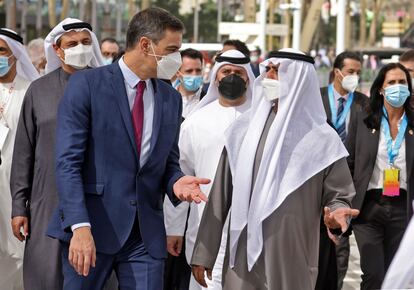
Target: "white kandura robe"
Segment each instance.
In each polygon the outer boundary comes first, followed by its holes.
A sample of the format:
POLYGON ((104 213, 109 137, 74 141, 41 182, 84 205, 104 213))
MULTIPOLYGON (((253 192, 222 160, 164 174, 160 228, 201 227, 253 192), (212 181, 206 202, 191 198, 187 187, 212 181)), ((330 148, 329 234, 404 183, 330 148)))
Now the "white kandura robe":
MULTIPOLYGON (((3 147, 1 151, 1 156, 2 162, 0 166, 0 284, 1 289, 8 290, 18 290, 23 289, 22 272, 24 244, 16 239, 12 233, 11 224, 11 209, 10 176, 12 159, 14 144, 19 117, 24 96, 31 82, 16 75, 14 82, 14 88, 11 96, 5 108, 3 115, 10 130, 3 147)), ((0 83, 0 94, 3 94, 3 89, 9 90, 11 84, 4 84, 0 83)), ((2 101, 8 97, 1 96, 2 101)), ((0 117, 0 123, 5 121, 0 117)))
MULTIPOLYGON (((224 107, 216 100, 197 111, 184 121, 181 128, 179 144, 180 152, 180 165, 182 170, 185 174, 212 179, 211 183, 207 185, 201 185, 201 190, 208 196, 210 191, 224 145, 225 138, 224 133, 227 128, 244 112, 250 107, 250 101, 246 101, 243 105, 236 107, 224 107)), ((204 202, 197 204, 184 202, 175 208, 167 198, 164 204, 165 223, 168 236, 183 236, 185 227, 188 209, 190 207, 190 214, 188 220, 188 226, 186 234, 186 258, 189 264, 190 262, 193 250, 205 204, 204 202)), ((222 242, 218 256, 213 269, 213 280, 206 279, 209 290, 213 289, 217 290, 222 289, 221 282, 223 261, 224 259, 227 236, 227 224, 223 230, 222 242)), ((191 276, 190 286, 189 290, 206 289, 201 286, 191 276)))

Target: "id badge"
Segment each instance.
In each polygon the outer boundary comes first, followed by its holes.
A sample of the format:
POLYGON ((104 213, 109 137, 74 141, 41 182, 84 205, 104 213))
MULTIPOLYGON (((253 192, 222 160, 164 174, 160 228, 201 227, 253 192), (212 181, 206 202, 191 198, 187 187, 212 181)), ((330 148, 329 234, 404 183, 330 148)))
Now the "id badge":
POLYGON ((400 170, 394 167, 390 167, 392 168, 386 169, 384 171, 383 196, 399 196, 400 194, 400 181, 399 176, 400 170))
POLYGON ((0 151, 2 151, 4 145, 10 130, 8 127, 1 122, 0 123, 0 151))

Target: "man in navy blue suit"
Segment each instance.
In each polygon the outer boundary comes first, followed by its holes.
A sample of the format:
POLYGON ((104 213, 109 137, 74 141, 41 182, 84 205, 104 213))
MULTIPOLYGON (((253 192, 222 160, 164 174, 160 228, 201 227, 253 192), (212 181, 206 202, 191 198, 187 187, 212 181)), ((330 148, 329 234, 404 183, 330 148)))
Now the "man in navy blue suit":
POLYGON ((163 199, 166 192, 174 205, 183 200, 199 203, 207 200, 198 185, 209 183, 208 179, 184 176, 179 166, 178 139, 182 112, 181 97, 172 87, 157 79, 170 79, 181 65, 181 58, 178 51, 181 45, 183 28, 182 22, 168 12, 158 8, 151 8, 137 13, 130 21, 127 32, 126 54, 118 62, 101 68, 81 71, 72 76, 59 106, 57 126, 56 161, 56 174, 59 197, 59 206, 49 226, 48 235, 61 240, 63 247, 64 290, 87 289, 101 289, 113 268, 118 276, 120 289, 134 289, 157 290, 163 289, 163 272, 166 253, 166 240, 163 216, 163 199))

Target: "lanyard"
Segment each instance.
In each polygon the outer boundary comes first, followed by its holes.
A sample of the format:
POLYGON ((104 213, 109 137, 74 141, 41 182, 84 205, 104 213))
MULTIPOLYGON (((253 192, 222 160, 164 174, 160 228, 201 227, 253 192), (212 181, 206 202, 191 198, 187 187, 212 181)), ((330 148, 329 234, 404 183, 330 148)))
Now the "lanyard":
POLYGON ((335 102, 334 93, 332 84, 331 83, 328 87, 328 91, 330 107, 331 110, 332 120, 331 120, 336 129, 340 128, 345 122, 353 101, 354 94, 349 92, 349 96, 344 107, 344 109, 339 120, 338 119, 337 112, 337 108, 335 102))
POLYGON ((386 112, 385 107, 383 107, 384 117, 383 115, 381 123, 384 129, 385 138, 387 146, 387 152, 390 165, 394 165, 394 162, 396 158, 397 157, 403 141, 404 139, 405 133, 408 123, 406 115, 404 113, 403 119, 396 138, 394 146, 392 144, 392 140, 390 128, 389 124, 385 116, 387 116, 388 118, 387 110, 386 112))

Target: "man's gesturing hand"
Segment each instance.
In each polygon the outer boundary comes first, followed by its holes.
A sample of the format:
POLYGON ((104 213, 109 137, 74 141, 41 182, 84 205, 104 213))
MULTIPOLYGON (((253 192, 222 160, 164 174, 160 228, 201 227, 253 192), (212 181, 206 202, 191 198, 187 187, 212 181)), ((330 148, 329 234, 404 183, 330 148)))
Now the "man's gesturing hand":
POLYGON ((94 241, 89 227, 82 227, 74 230, 72 240, 71 238, 69 249, 69 255, 68 260, 71 265, 79 275, 87 276, 89 274, 90 266, 95 267, 96 259, 96 251, 94 241))
POLYGON ((205 271, 207 274, 207 276, 209 280, 212 280, 212 270, 210 269, 206 269, 205 267, 197 265, 192 265, 192 272, 194 277, 198 283, 202 286, 206 288, 208 287, 206 282, 205 279, 205 271))
POLYGON ((200 184, 209 184, 211 180, 204 178, 199 178, 192 176, 184 176, 177 180, 173 187, 174 194, 182 201, 186 201, 191 202, 193 201, 198 204, 202 201, 206 202, 208 200, 204 193, 200 189, 200 184))
POLYGON ((354 218, 358 216, 359 212, 359 210, 348 208, 343 207, 336 209, 332 213, 328 207, 324 207, 324 222, 327 227, 331 229, 341 228, 341 229, 343 233, 347 230, 348 226, 347 219, 350 218, 354 218))

